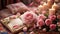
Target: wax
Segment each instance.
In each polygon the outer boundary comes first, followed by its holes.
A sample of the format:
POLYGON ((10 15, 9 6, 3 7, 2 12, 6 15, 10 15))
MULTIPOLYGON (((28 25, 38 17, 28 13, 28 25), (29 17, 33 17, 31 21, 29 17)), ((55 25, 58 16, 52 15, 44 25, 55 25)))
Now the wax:
POLYGON ((39 14, 43 12, 41 11, 44 11, 43 6, 41 4, 38 8, 38 12, 39 14))
POLYGON ((53 5, 54 1, 55 0, 47 0, 47 4, 50 9, 52 5, 53 5))
POLYGON ((58 9, 58 6, 55 2, 52 6, 53 9, 58 9))
POLYGON ((43 9, 46 10, 48 9, 48 6, 46 2, 43 4, 43 9))
POLYGON ((56 9, 49 9, 49 15, 54 15, 56 11, 54 10, 56 9))

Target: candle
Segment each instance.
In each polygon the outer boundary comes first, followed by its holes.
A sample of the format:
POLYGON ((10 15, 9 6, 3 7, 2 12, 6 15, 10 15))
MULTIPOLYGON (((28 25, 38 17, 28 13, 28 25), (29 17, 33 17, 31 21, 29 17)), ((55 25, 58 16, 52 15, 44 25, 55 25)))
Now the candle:
POLYGON ((49 9, 49 15, 54 15, 56 11, 54 10, 56 9, 49 9))
POLYGON ((41 4, 38 8, 38 14, 42 13, 43 9, 44 10, 42 5, 41 4))
POLYGON ((58 9, 58 6, 55 2, 52 6, 52 8, 57 9, 58 9))
POLYGON ((49 5, 53 4, 51 2, 51 0, 47 0, 47 4, 49 5))
POLYGON ((42 9, 43 7, 41 4, 39 7, 38 5, 38 9, 42 9))
POLYGON ((47 0, 47 3, 52 4, 54 3, 54 0, 47 0))
POLYGON ((47 0, 47 4, 50 9, 51 7, 54 2, 54 0, 47 0))
POLYGON ((52 5, 48 3, 47 4, 47 5, 50 9, 52 5))
POLYGON ((48 9, 48 7, 47 3, 44 3, 43 5, 43 9, 46 10, 48 9))

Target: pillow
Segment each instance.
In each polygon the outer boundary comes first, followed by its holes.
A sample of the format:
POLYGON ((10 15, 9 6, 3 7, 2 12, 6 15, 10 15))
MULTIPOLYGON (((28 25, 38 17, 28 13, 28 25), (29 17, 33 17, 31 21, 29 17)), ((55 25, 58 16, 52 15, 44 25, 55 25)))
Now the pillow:
POLYGON ((5 18, 12 15, 8 9, 4 9, 0 11, 0 16, 1 18, 5 18))
POLYGON ((18 12, 22 13, 28 10, 29 10, 28 7, 21 2, 13 4, 12 4, 5 6, 14 14, 18 12))

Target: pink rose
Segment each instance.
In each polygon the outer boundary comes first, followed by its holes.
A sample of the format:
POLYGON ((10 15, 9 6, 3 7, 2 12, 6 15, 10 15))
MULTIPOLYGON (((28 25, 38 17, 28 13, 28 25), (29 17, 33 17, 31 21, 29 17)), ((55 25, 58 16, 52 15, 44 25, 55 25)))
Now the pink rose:
POLYGON ((48 27, 50 24, 52 24, 52 20, 50 19, 46 19, 45 22, 48 27))
POLYGON ((37 15, 31 11, 30 12, 26 12, 22 15, 21 16, 22 21, 26 24, 29 24, 36 20, 37 20, 37 15))
POLYGON ((37 21, 37 26, 42 26, 46 23, 43 22, 45 21, 41 19, 37 21))
POLYGON ((47 17, 42 14, 41 13, 38 17, 38 21, 40 19, 45 19, 47 17))
POLYGON ((52 30, 56 29, 56 24, 51 24, 50 27, 51 31, 52 30))
POLYGON ((31 14, 26 14, 25 19, 29 20, 32 19, 33 19, 33 15, 31 14))
POLYGON ((48 17, 52 20, 55 20, 56 19, 56 15, 51 15, 48 17))

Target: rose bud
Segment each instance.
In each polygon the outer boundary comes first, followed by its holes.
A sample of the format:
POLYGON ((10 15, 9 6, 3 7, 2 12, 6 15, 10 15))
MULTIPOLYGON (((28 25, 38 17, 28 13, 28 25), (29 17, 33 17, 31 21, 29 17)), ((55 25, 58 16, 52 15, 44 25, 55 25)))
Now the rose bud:
POLYGON ((45 25, 44 20, 41 19, 37 21, 37 26, 41 26, 45 25))
POLYGON ((24 26, 23 31, 27 31, 27 27, 25 27, 24 26))
POLYGON ((41 19, 45 19, 47 17, 42 14, 40 14, 37 19, 37 20, 41 19))
POLYGON ((56 18, 56 16, 55 15, 51 15, 48 17, 52 20, 55 20, 56 18))
POLYGON ((51 23, 52 25, 52 20, 50 19, 46 19, 45 24, 46 22, 46 24, 48 27, 51 23))
POLYGON ((33 31, 29 33, 31 34, 36 34, 33 32, 33 31))
POLYGON ((56 29, 56 24, 51 24, 50 27, 51 31, 52 30, 56 29))
POLYGON ((57 19, 60 19, 60 15, 57 15, 57 19))
POLYGON ((22 21, 26 24, 29 23, 29 24, 33 22, 37 17, 37 15, 35 13, 31 12, 26 12, 22 15, 21 16, 22 21))

